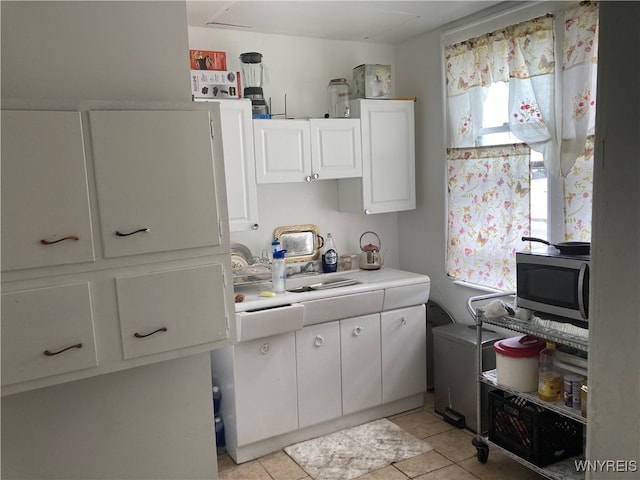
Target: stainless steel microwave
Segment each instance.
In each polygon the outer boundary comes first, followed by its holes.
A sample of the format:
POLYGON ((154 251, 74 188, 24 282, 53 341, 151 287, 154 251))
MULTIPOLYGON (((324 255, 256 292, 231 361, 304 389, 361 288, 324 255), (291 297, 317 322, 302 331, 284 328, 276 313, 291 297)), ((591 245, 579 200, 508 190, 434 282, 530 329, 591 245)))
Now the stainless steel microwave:
POLYGON ((552 247, 526 252, 516 252, 517 282, 517 306, 531 310, 559 316, 574 320, 588 321, 589 311, 589 295, 590 255, 572 255, 560 254, 552 247))

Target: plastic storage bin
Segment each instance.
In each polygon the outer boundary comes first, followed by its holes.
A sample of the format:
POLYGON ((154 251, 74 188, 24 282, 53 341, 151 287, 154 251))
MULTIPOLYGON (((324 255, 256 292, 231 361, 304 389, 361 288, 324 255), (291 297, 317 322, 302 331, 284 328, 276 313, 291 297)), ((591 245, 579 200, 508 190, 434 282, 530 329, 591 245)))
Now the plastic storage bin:
POLYGON ((496 368, 497 384, 512 389, 519 392, 528 392, 537 391, 538 385, 538 360, 540 351, 545 347, 546 342, 535 337, 527 335, 523 335, 498 341, 493 344, 493 348, 496 353, 496 368))
POLYGON ((583 453, 583 425, 579 422, 546 409, 517 396, 511 396, 502 390, 494 390, 489 392, 489 440, 530 462, 537 466, 542 467, 569 457, 583 453))

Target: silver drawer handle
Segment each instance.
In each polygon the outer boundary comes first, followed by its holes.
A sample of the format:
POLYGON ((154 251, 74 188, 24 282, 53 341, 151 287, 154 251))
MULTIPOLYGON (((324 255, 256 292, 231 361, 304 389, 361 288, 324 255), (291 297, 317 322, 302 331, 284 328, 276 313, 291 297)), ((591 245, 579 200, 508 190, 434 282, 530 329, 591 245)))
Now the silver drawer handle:
POLYGON ((270 349, 270 345, 271 344, 267 343, 262 344, 262 345, 260 350, 262 354, 266 354, 269 353, 270 349))
POLYGON ((314 343, 316 347, 321 347, 324 343, 324 338, 321 336, 319 335, 315 337, 315 339, 314 343))
POLYGON ((354 336, 359 336, 362 332, 362 328, 359 326, 358 326, 354 328, 353 333, 354 336))

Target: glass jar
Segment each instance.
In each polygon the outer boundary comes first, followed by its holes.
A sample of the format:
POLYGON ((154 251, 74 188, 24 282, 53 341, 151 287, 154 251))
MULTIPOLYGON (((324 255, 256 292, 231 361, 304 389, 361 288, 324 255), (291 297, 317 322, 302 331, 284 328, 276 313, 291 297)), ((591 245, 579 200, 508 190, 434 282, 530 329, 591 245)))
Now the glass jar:
POLYGON ((328 96, 328 112, 329 118, 350 118, 350 87, 345 78, 331 79, 327 88, 328 96))

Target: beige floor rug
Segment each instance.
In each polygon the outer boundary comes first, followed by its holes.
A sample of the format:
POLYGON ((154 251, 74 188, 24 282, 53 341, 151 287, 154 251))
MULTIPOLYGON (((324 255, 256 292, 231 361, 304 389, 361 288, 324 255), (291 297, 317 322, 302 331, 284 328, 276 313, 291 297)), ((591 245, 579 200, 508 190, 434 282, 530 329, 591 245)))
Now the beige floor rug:
POLYGON ((315 480, 349 480, 394 463, 433 450, 429 444, 415 437, 387 419, 383 419, 289 446, 283 450, 292 458, 315 480))

